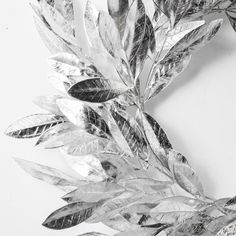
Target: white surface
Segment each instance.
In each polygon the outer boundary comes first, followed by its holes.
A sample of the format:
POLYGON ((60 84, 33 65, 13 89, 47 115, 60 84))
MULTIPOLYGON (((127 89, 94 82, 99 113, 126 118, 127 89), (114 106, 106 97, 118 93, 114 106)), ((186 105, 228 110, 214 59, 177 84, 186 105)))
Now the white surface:
MULTIPOLYGON (((60 199, 61 193, 52 187, 33 179, 23 172, 10 157, 19 157, 65 169, 60 153, 56 151, 47 151, 34 148, 34 141, 23 141, 11 139, 2 135, 7 126, 17 119, 30 114, 41 112, 31 101, 38 95, 51 94, 55 92, 47 80, 48 70, 46 59, 49 53, 42 43, 34 27, 30 8, 26 1, 4 1, 0 10, 0 28, 1 42, 0 46, 1 84, 0 100, 1 114, 1 150, 0 179, 1 183, 0 208, 1 235, 11 236, 15 235, 26 236, 50 236, 55 235, 67 236, 97 229, 97 226, 83 225, 68 230, 55 232, 42 227, 41 224, 50 213, 64 204, 60 199)), ((226 20, 223 29, 211 43, 198 53, 194 55, 192 62, 186 72, 168 88, 149 104, 149 110, 158 120, 166 131, 175 148, 185 154, 203 182, 207 194, 216 198, 236 195, 236 158, 235 154, 236 140, 236 79, 235 75, 236 57, 236 36, 226 20)), ((100 231, 107 232, 107 228, 99 226, 100 231)), ((99 0, 99 4, 105 4, 104 0, 99 0)))

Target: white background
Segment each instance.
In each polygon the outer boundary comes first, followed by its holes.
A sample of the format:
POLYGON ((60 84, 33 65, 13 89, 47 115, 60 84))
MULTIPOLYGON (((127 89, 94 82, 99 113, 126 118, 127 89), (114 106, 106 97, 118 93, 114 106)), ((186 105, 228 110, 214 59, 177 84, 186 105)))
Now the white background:
MULTIPOLYGON (((47 151, 34 148, 34 141, 25 141, 15 140, 4 136, 3 133, 9 124, 21 117, 42 111, 30 102, 37 96, 51 94, 55 92, 47 80, 47 75, 49 71, 46 61, 49 53, 42 43, 34 27, 31 10, 26 0, 24 1, 4 1, 1 6, 0 13, 0 69, 1 75, 0 97, 1 118, 0 137, 1 141, 0 152, 0 179, 1 183, 0 208, 1 235, 10 236, 16 235, 27 236, 77 235, 84 232, 97 229, 97 226, 82 225, 72 229, 57 232, 46 229, 40 225, 50 213, 64 204, 60 199, 63 193, 51 187, 32 178, 23 172, 13 161, 11 157, 18 157, 64 169, 67 169, 58 151, 47 151)), ((186 72, 181 76, 168 88, 149 104, 149 110, 157 119, 167 132, 175 148, 186 156, 198 174, 204 184, 205 190, 208 195, 217 198, 236 195, 236 158, 235 154, 236 144, 236 78, 235 74, 236 66, 236 36, 226 19, 223 28, 214 40, 202 50, 194 55, 192 62, 186 72)), ((108 228, 99 226, 100 231, 109 232, 108 228)), ((105 0, 97 0, 98 5, 105 4, 105 0)))

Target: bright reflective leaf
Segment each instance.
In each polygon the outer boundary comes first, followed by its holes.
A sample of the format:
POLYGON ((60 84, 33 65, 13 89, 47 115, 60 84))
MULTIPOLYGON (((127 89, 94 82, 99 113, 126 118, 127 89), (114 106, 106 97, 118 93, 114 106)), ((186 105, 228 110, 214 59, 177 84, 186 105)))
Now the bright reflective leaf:
POLYGON ((78 186, 82 185, 87 183, 87 181, 82 180, 78 180, 56 169, 46 166, 38 164, 28 161, 20 159, 15 159, 22 169, 35 178, 55 186, 67 192, 75 190, 78 186))

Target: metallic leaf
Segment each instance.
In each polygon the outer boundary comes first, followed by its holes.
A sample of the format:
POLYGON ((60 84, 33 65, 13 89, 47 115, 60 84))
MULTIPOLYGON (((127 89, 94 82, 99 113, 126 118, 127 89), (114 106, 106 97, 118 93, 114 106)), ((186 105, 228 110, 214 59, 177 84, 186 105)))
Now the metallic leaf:
POLYGON ((72 43, 70 44, 76 45, 75 34, 74 19, 65 19, 65 17, 60 13, 56 7, 49 4, 47 0, 40 0, 39 3, 41 7, 42 14, 47 22, 50 26, 50 27, 53 31, 67 42, 72 43))
POLYGON ((41 135, 47 130, 59 124, 63 123, 67 120, 61 116, 54 115, 50 114, 35 114, 37 115, 32 115, 19 120, 11 125, 6 131, 6 135, 16 138, 33 138, 37 137, 41 135))
POLYGON ((49 63, 55 72, 60 73, 63 75, 68 76, 81 76, 85 78, 90 77, 94 78, 99 77, 101 77, 101 75, 93 64, 90 58, 87 58, 81 51, 79 56, 73 55, 75 54, 63 53, 58 53, 49 58, 49 63))
POLYGON ((121 115, 117 112, 113 110, 111 110, 111 114, 119 129, 129 146, 129 147, 133 154, 131 155, 135 156, 129 161, 132 161, 132 164, 139 166, 139 162, 138 158, 139 158, 137 155, 145 154, 144 150, 145 150, 147 144, 146 143, 145 139, 141 136, 140 135, 140 130, 136 129, 138 128, 138 124, 135 124, 135 125, 131 123, 131 120, 127 119, 121 115))
POLYGON ((224 207, 225 209, 235 211, 236 214, 236 197, 235 197, 233 198, 232 198, 226 202, 224 207))
POLYGON ((134 203, 141 198, 140 194, 136 194, 128 192, 125 192, 119 196, 109 200, 106 202, 94 212, 93 216, 86 222, 90 223, 94 223, 99 222, 105 220, 105 219, 117 214, 121 209, 126 207, 131 204, 134 203))
POLYGON ((133 79, 132 75, 130 71, 129 63, 126 56, 121 40, 120 34, 114 21, 110 15, 105 12, 101 11, 99 14, 98 21, 98 28, 100 37, 103 44, 107 51, 114 59, 115 67, 121 79, 125 84, 129 85, 133 85, 133 79))
POLYGON ((120 81, 121 79, 116 70, 114 61, 110 54, 109 54, 105 48, 101 39, 100 36, 98 28, 98 21, 99 13, 95 7, 92 3, 91 0, 87 0, 87 4, 86 5, 84 19, 85 23, 85 27, 89 42, 91 47, 91 51, 90 55, 92 58, 94 62, 94 64, 105 78, 108 79, 113 80, 120 81))
POLYGON ((65 52, 73 54, 74 52, 75 51, 73 46, 68 44, 54 32, 53 32, 47 24, 47 23, 37 18, 35 18, 35 22, 36 28, 41 38, 45 45, 51 53, 54 53, 65 52))
POLYGON ((165 132, 154 118, 153 118, 148 114, 144 112, 140 113, 145 133, 148 141, 156 157, 161 162, 164 167, 168 168, 168 161, 166 155, 166 150, 172 149, 172 146, 165 132))
POLYGON ((192 0, 179 0, 175 1, 169 0, 154 0, 155 3, 157 8, 163 12, 169 19, 173 27, 174 26, 186 15, 186 14, 192 5, 192 0))
POLYGON ((20 159, 15 159, 18 164, 19 164, 21 168, 33 177, 40 180, 52 185, 53 185, 65 191, 69 192, 74 190, 79 186, 87 183, 87 181, 77 179, 66 174, 61 171, 58 170, 50 167, 38 164, 28 161, 20 159))
POLYGON ((143 66, 149 50, 154 51, 155 49, 155 36, 153 27, 151 22, 149 18, 146 13, 144 3, 140 0, 135 0, 132 4, 128 13, 126 21, 126 28, 124 34, 123 43, 131 68, 133 74, 135 79, 137 79, 143 68, 143 66))
POLYGON ((77 100, 63 99, 61 99, 57 101, 58 105, 63 114, 74 124, 79 128, 80 128, 93 135, 100 137, 109 139, 111 136, 108 126, 105 121, 101 118, 99 114, 89 106, 77 100))
POLYGON ((156 229, 152 229, 144 228, 142 229, 140 229, 136 231, 129 231, 116 234, 115 236, 145 236, 156 235, 157 230, 156 229))
POLYGON ((114 81, 107 80, 99 78, 92 78, 94 79, 90 79, 82 81, 72 86, 68 91, 69 94, 73 97, 82 101, 97 103, 100 103, 108 101, 115 98, 124 93, 129 89, 125 87, 124 87, 122 83, 114 81))
POLYGON ((169 154, 169 167, 171 171, 174 175, 175 179, 180 186, 185 190, 195 196, 200 197, 204 196, 204 192, 203 187, 200 181, 195 172, 189 165, 186 158, 181 154, 175 151, 170 151, 169 154))
POLYGON ((115 21, 115 22, 120 33, 122 39, 125 29, 126 23, 126 19, 129 7, 129 0, 109 0, 107 1, 108 7, 108 9, 109 13, 115 21))
POLYGON ((43 226, 44 226, 51 229, 59 230, 69 228, 77 225, 83 222, 88 219, 92 215, 96 208, 100 206, 102 204, 100 203, 85 203, 81 202, 83 203, 72 203, 66 206, 61 208, 54 212, 47 218, 43 224, 43 226))
POLYGON ((79 130, 76 126, 69 122, 65 123, 63 123, 56 126, 46 131, 39 139, 36 144, 42 146, 47 149, 59 148, 74 142, 75 142, 75 139, 79 145, 80 142, 82 144, 89 140, 93 139, 95 138, 91 135, 82 130, 79 130))
POLYGON ((147 90, 145 95, 146 101, 160 92, 170 84, 174 78, 178 75, 185 69, 189 62, 191 58, 191 53, 202 47, 212 39, 218 31, 222 24, 222 20, 216 20, 205 24, 198 27, 187 34, 176 44, 172 47, 162 60, 157 64, 155 64, 153 69, 151 73, 151 79, 147 90))
POLYGON ((75 139, 74 142, 71 143, 64 147, 63 148, 64 151, 69 155, 76 156, 93 155, 101 153, 105 151, 109 141, 105 139, 100 138, 96 138, 90 135, 90 138, 88 135, 84 134, 81 131, 80 135, 81 134, 79 138, 75 139))
POLYGON ((60 96, 56 95, 54 96, 44 96, 36 97, 38 98, 34 99, 34 103, 38 106, 44 110, 45 110, 56 115, 62 115, 62 114, 59 109, 56 103, 57 99, 63 98, 60 96))
POLYGON ((68 165, 80 175, 84 177, 86 179, 90 181, 98 182, 103 181, 108 179, 108 177, 102 167, 100 161, 96 158, 90 155, 88 156, 76 156, 64 155, 65 160, 68 165))
POLYGON ((63 195, 63 199, 69 202, 96 202, 107 199, 115 197, 119 195, 123 192, 124 192, 124 188, 118 185, 118 184, 107 182, 99 182, 97 183, 90 183, 86 185, 81 186, 77 189, 75 191, 71 192, 64 196, 63 195))

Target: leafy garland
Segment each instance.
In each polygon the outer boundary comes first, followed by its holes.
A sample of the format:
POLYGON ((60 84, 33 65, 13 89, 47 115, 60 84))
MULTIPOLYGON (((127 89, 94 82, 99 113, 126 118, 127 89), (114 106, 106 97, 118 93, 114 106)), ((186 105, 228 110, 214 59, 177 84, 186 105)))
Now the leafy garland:
MULTIPOLYGON (((213 38, 223 24, 221 19, 206 22, 203 18, 210 14, 225 12, 234 30, 236 31, 236 0, 153 0, 151 10, 140 0, 108 0, 108 12, 98 12, 90 0, 87 3, 84 18, 86 31, 90 46, 90 52, 87 56, 78 44, 73 0, 38 0, 38 5, 32 5, 36 15, 35 20, 37 28, 45 44, 54 55, 49 61, 55 73, 49 78, 61 94, 50 97, 39 97, 35 103, 50 113, 33 115, 22 119, 13 124, 7 129, 6 134, 16 138, 39 138, 36 144, 48 149, 58 148, 63 152, 68 164, 80 174, 75 177, 49 167, 23 160, 16 160, 23 169, 34 177, 56 186, 65 191, 66 195, 61 198, 68 204, 52 213, 44 222, 44 226, 53 229, 66 229, 84 222, 91 223, 101 222, 114 229, 120 231, 116 236, 193 235, 236 235, 236 198, 215 200, 205 196, 202 184, 184 156, 174 150, 166 134, 155 119, 145 112, 145 103, 164 90, 187 66, 191 58, 192 53, 201 48, 213 38), (151 65, 147 79, 143 80, 140 75, 146 65, 151 65), (129 111, 131 106, 135 108, 135 115, 129 111)), ((105 236, 99 233, 82 234, 93 236, 105 236)))

